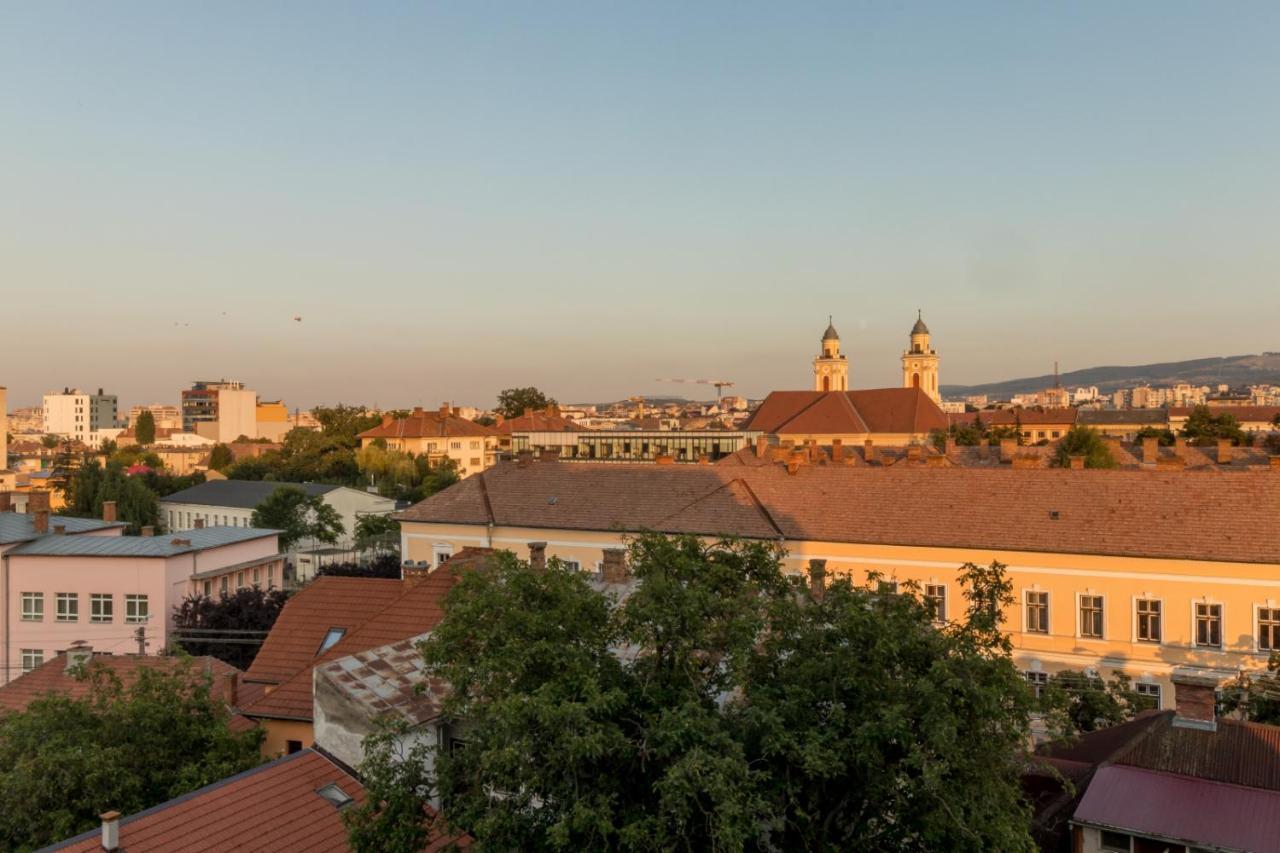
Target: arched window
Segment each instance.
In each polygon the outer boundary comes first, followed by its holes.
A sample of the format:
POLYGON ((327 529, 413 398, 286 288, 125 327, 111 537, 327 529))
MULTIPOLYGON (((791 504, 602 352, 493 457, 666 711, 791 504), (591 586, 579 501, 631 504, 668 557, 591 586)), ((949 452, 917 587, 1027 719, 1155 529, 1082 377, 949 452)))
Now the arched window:
POLYGON ((912 380, 912 387, 918 389, 920 388, 920 375, 917 371, 917 373, 913 373, 912 380))
POLYGON ((825 392, 830 391, 830 376, 824 376, 822 380, 823 390, 825 392))

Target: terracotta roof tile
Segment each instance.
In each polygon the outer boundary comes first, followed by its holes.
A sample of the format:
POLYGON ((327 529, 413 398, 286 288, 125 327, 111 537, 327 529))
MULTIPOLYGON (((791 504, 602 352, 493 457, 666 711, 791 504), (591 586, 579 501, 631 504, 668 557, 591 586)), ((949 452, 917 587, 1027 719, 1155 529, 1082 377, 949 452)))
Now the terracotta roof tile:
POLYGON ((771 393, 752 414, 744 429, 774 434, 809 434, 813 435, 883 433, 901 434, 926 433, 934 429, 946 429, 947 423, 946 414, 922 391, 915 388, 888 388, 835 392, 803 391, 776 391, 771 393))
POLYGON ((1079 415, 1079 410, 1073 407, 1044 409, 1015 407, 1006 409, 985 410, 965 413, 952 413, 947 416, 950 424, 972 424, 976 418, 989 426, 1012 426, 1020 422, 1024 426, 1075 424, 1079 415))
POLYGON ((362 439, 388 438, 452 437, 486 436, 499 434, 495 429, 481 425, 452 413, 445 414, 437 410, 425 411, 418 409, 407 417, 396 419, 388 418, 380 425, 360 433, 358 437, 362 439))

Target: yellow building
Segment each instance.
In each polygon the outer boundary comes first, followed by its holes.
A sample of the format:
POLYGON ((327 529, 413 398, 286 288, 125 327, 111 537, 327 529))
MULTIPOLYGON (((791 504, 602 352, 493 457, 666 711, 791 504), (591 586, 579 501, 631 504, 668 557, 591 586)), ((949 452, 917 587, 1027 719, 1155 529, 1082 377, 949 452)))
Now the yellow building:
POLYGON ((457 465, 461 476, 465 477, 483 470, 495 463, 501 436, 498 431, 458 416, 447 402, 437 411, 426 411, 417 407, 405 418, 384 417, 382 424, 360 434, 359 438, 362 449, 378 441, 383 441, 388 449, 398 450, 418 456, 425 455, 434 463, 444 458, 452 459, 457 465))
POLYGON ((401 513, 403 557, 436 565, 466 546, 500 547, 527 556, 530 543, 546 543, 546 552, 590 572, 633 531, 647 529, 712 537, 732 535, 782 544, 789 570, 803 572, 811 559, 825 559, 828 573, 843 571, 861 583, 872 570, 899 584, 909 581, 940 601, 946 619, 958 618, 966 607, 958 577, 964 563, 1006 563, 1014 592, 1004 616, 1017 662, 1034 684, 1063 669, 1123 672, 1165 707, 1172 707, 1171 671, 1185 666, 1224 680, 1240 670, 1263 670, 1280 632, 1280 466, 1249 473, 1192 475, 1168 471, 832 466, 706 466, 581 465, 535 462, 500 464, 401 513))
POLYGON ((848 366, 846 357, 840 353, 840 342, 838 334, 829 316, 829 324, 821 339, 821 353, 813 360, 814 382, 814 390, 821 392, 848 391, 848 366))
POLYGON ((941 402, 939 387, 939 356, 931 345, 931 338, 929 330, 918 311, 918 318, 911 331, 909 348, 901 355, 903 374, 903 387, 923 390, 936 404, 941 402))
POLYGON ((285 434, 294 427, 287 408, 282 401, 259 401, 256 406, 256 419, 257 431, 256 438, 265 439, 274 442, 282 441, 285 434))

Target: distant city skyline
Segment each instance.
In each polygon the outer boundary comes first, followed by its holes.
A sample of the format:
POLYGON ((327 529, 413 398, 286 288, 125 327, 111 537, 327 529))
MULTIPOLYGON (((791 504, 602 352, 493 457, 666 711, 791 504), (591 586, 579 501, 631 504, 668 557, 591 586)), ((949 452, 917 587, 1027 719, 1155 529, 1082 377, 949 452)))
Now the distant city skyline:
POLYGON ((662 386, 654 376, 724 378, 755 398, 775 388, 806 388, 828 313, 841 333, 853 387, 897 386, 908 331, 921 307, 942 359, 941 384, 972 384, 1073 369, 1280 350, 1275 320, 1280 313, 1280 114, 1271 103, 1280 83, 1280 5, 1161 3, 1085 7, 992 3, 880 6, 849 4, 426 4, 409 7, 226 3, 213 8, 133 1, 100 6, 7 3, 0 38, 0 335, 11 408, 38 404, 41 393, 71 384, 118 394, 122 405, 173 401, 192 380, 225 376, 302 409, 318 403, 490 405, 501 388, 534 384, 561 400, 606 400, 634 394, 702 396, 696 386, 662 386))

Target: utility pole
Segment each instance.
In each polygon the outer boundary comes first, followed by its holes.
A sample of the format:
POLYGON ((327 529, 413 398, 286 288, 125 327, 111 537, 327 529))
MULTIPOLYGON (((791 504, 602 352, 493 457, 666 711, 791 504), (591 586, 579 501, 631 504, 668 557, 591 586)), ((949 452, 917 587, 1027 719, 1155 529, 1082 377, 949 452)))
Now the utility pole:
POLYGON ((135 637, 138 644, 138 654, 145 656, 147 642, 145 632, 145 626, 139 626, 135 632, 135 637))

